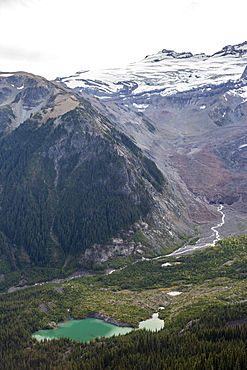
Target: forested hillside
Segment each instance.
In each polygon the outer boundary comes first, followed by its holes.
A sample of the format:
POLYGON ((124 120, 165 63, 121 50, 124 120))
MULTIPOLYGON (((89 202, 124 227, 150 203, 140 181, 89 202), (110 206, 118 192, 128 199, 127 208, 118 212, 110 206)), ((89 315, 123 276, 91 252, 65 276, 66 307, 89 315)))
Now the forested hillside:
POLYGON ((72 272, 80 268, 92 269, 94 264, 113 256, 136 254, 156 254, 164 245, 165 240, 170 246, 181 239, 181 235, 189 231, 190 226, 185 217, 180 231, 177 225, 172 236, 167 232, 175 227, 166 217, 169 206, 169 216, 181 218, 178 203, 167 181, 154 162, 147 158, 130 138, 116 130, 109 120, 102 115, 75 92, 35 76, 22 73, 18 73, 0 78, 1 110, 6 113, 2 118, 0 142, 0 272, 2 277, 0 283, 2 290, 12 285, 22 285, 30 279, 21 272, 31 270, 35 276, 35 269, 40 267, 39 281, 68 276, 72 272), (143 240, 151 239, 150 243, 141 244, 141 239, 134 237, 136 231, 142 232, 142 223, 149 234, 143 240), (152 233, 152 229, 159 229, 159 234, 152 233))
MULTIPOLYGON (((60 123, 56 126, 52 118, 41 124, 36 116, 22 124, 10 135, 2 137, 0 153, 1 173, 1 218, 2 232, 6 238, 6 243, 12 244, 15 257, 15 262, 18 267, 24 267, 30 263, 37 266, 44 266, 54 261, 54 253, 57 252, 57 262, 69 254, 82 253, 94 243, 104 243, 122 229, 127 229, 142 216, 146 216, 151 206, 151 199, 143 183, 140 171, 135 173, 127 163, 124 156, 117 155, 117 142, 121 139, 117 132, 113 134, 109 141, 104 135, 89 133, 83 123, 86 114, 78 109, 70 112, 60 119, 60 123), (127 179, 127 170, 134 179, 127 179)), ((136 149, 138 153, 137 157, 133 152, 129 154, 135 164, 141 166, 146 175, 161 191, 164 181, 157 168, 154 167, 158 175, 143 162, 141 152, 136 149)), ((129 149, 125 147, 124 152, 128 153, 129 149)))
MULTIPOLYGON (((86 370, 97 369, 136 369, 140 370, 167 369, 214 369, 225 370, 246 369, 247 341, 247 296, 245 280, 245 266, 247 242, 246 236, 223 241, 208 251, 198 252, 196 256, 187 256, 177 264, 178 260, 170 260, 171 267, 162 267, 162 260, 159 264, 160 272, 155 275, 156 283, 155 289, 151 274, 155 270, 144 265, 148 278, 142 282, 142 288, 131 287, 131 282, 138 281, 143 275, 139 268, 134 276, 125 269, 109 275, 109 279, 104 280, 102 275, 86 276, 69 282, 48 284, 28 288, 11 293, 0 295, 0 336, 1 340, 0 367, 5 370, 34 369, 81 369, 86 370), (138 322, 150 316, 163 303, 164 309, 159 311, 160 316, 164 318, 165 328, 158 332, 152 332, 140 329, 123 336, 108 338, 97 338, 88 343, 78 343, 66 338, 41 342, 31 338, 31 334, 38 329, 48 327, 51 320, 57 322, 65 320, 68 314, 68 308, 75 319, 85 317, 93 311, 104 313, 120 321, 124 319, 136 326, 138 322), (192 264, 205 274, 202 278, 190 276, 192 264), (130 288, 121 291, 116 284, 114 274, 118 277, 119 286, 123 278, 130 288), (166 293, 179 289, 181 294, 174 298, 166 293), (169 280, 171 269, 175 270, 169 280), (187 279, 180 279, 181 275, 187 279)), ((157 269, 157 259, 149 262, 157 269)), ((142 265, 141 260, 137 265, 142 265)))

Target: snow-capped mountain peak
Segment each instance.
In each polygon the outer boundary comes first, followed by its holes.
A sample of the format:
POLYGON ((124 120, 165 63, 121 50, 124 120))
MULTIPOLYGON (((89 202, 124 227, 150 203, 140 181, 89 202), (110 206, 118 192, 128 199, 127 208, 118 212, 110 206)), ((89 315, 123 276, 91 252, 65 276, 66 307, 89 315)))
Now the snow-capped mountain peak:
POLYGON ((247 41, 243 42, 243 43, 235 45, 228 45, 222 48, 222 50, 212 55, 215 56, 219 56, 223 57, 229 55, 237 57, 241 57, 245 54, 247 53, 247 41))
POLYGON ((183 52, 179 53, 172 50, 164 49, 155 54, 147 56, 141 61, 136 63, 132 63, 124 68, 119 68, 100 70, 82 71, 68 77, 56 79, 70 87, 97 97, 104 100, 115 99, 123 99, 131 96, 135 97, 145 94, 160 94, 164 96, 200 88, 204 86, 217 85, 231 81, 236 81, 240 79, 244 72, 247 64, 247 41, 237 45, 230 45, 226 46, 220 51, 210 56, 203 53, 194 55, 190 52, 183 52))
POLYGON ((193 55, 191 52, 177 52, 173 50, 170 50, 164 49, 159 52, 155 54, 151 55, 147 55, 145 58, 142 62, 145 63, 150 62, 155 63, 160 62, 164 60, 170 60, 171 63, 173 59, 187 59, 204 60, 210 57, 203 53, 193 55))
MULTIPOLYGON (((189 58, 193 56, 194 55, 190 52, 183 52, 179 53, 173 50, 170 50, 164 49, 158 53, 158 55, 162 54, 163 58, 166 57, 170 57, 174 58, 179 59, 189 58)), ((157 54, 155 54, 154 56, 155 58, 157 54)), ((145 59, 149 57, 147 55, 147 57, 145 59)))
POLYGON ((116 128, 133 138, 139 147, 152 158, 177 189, 177 194, 183 194, 191 216, 197 222, 204 220, 204 211, 201 202, 234 204, 242 211, 247 212, 246 174, 247 170, 246 152, 247 138, 247 42, 236 45, 228 45, 213 55, 195 54, 164 49, 155 54, 146 56, 142 61, 128 65, 124 68, 79 72, 72 76, 59 80, 65 84, 87 94, 94 95, 99 98, 87 97, 98 110, 112 121, 116 128))

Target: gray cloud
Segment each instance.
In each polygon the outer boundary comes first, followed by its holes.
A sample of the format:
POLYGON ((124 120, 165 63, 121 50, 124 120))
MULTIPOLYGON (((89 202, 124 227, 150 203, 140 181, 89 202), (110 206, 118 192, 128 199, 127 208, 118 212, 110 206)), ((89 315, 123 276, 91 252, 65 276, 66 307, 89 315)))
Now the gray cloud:
POLYGON ((0 44, 0 59, 10 60, 13 61, 13 60, 18 61, 22 61, 37 62, 43 60, 49 60, 53 59, 53 56, 45 54, 42 52, 37 51, 33 51, 29 49, 28 50, 26 49, 14 47, 7 47, 0 44))

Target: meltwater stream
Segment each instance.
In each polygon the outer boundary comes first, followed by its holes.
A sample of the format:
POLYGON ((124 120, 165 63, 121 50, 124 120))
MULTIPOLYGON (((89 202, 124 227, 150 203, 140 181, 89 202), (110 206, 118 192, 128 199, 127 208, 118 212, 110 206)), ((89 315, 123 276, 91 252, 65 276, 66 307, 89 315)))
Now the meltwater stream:
POLYGON ((217 210, 221 215, 221 222, 219 223, 215 226, 211 227, 212 233, 209 237, 199 239, 195 245, 187 245, 183 246, 169 254, 165 256, 167 257, 172 256, 179 257, 183 255, 190 254, 197 250, 202 250, 208 247, 209 246, 214 246, 221 238, 218 229, 224 225, 225 221, 225 215, 223 211, 223 205, 220 205, 217 209, 217 210), (205 238, 207 240, 211 240, 212 239, 213 240, 209 242, 205 242, 205 238))
MULTIPOLYGON (((183 255, 190 254, 197 250, 202 250, 210 246, 215 246, 215 245, 221 238, 220 234, 218 230, 221 227, 225 224, 225 215, 223 211, 222 212, 223 206, 224 205, 221 205, 217 207, 217 211, 221 214, 221 222, 211 228, 212 233, 210 236, 200 239, 193 245, 188 244, 181 247, 169 254, 165 255, 161 255, 157 257, 149 258, 144 257, 143 256, 141 260, 136 260, 136 261, 132 263, 132 265, 141 261, 156 260, 163 259, 161 258, 173 256, 178 258, 179 257, 183 255)), ((105 274, 111 274, 115 272, 123 269, 127 267, 127 265, 119 269, 111 269, 105 274)))
MULTIPOLYGON (((69 337, 74 340, 83 342, 87 342, 94 338, 103 336, 108 337, 115 335, 125 334, 135 329, 128 327, 118 327, 112 324, 107 323, 101 320, 87 318, 89 319, 77 320, 72 320, 67 323, 59 324, 58 329, 54 330, 42 330, 34 333, 33 337, 40 341, 41 340, 64 337, 69 337)), ((221 205, 216 209, 221 215, 221 222, 211 228, 212 234, 208 237, 201 238, 195 245, 186 245, 165 256, 160 256, 153 258, 143 258, 143 260, 157 259, 170 256, 179 257, 186 254, 190 254, 197 250, 202 250, 209 246, 213 246, 221 239, 219 229, 225 224, 225 215, 223 211, 223 205, 221 205)), ((152 318, 140 323, 139 328, 156 331, 162 329, 164 326, 164 320, 160 320, 158 317, 158 313, 155 313, 152 318)), ((180 294, 180 292, 170 292, 171 295, 180 294)), ((107 273, 110 274, 118 270, 113 269, 107 273)), ((134 263, 141 262, 139 261, 135 261, 134 263)))
POLYGON ((218 230, 215 230, 223 226, 225 222, 225 215, 222 210, 223 209, 223 205, 221 205, 217 208, 218 212, 220 212, 222 216, 221 222, 217 225, 211 228, 211 229, 215 234, 215 238, 212 244, 214 246, 218 240, 219 242, 220 238, 221 240, 220 235, 218 230))

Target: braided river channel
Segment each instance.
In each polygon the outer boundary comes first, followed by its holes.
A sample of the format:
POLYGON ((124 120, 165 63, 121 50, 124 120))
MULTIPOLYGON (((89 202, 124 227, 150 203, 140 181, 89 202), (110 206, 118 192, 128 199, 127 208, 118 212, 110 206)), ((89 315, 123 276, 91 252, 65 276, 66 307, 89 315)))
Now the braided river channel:
MULTIPOLYGON (((91 318, 76 320, 71 319, 64 323, 59 323, 55 329, 49 330, 41 330, 33 333, 32 337, 37 339, 39 341, 62 338, 63 337, 67 337, 79 342, 88 342, 94 338, 103 337, 108 337, 127 334, 133 330, 144 329, 154 331, 158 331, 164 327, 164 321, 158 318, 158 313, 154 313, 151 319, 139 322, 139 328, 117 326, 99 319, 91 318)), ((211 234, 209 237, 200 239, 195 245, 191 245, 187 244, 180 248, 165 256, 159 256, 152 259, 157 259, 170 256, 179 257, 186 254, 190 254, 197 250, 201 250, 211 245, 215 245, 221 238, 218 230, 225 224, 225 215, 223 211, 223 205, 219 205, 217 209, 221 216, 221 221, 216 225, 211 228, 211 234)), ((112 273, 117 270, 113 270, 109 272, 112 273)))

